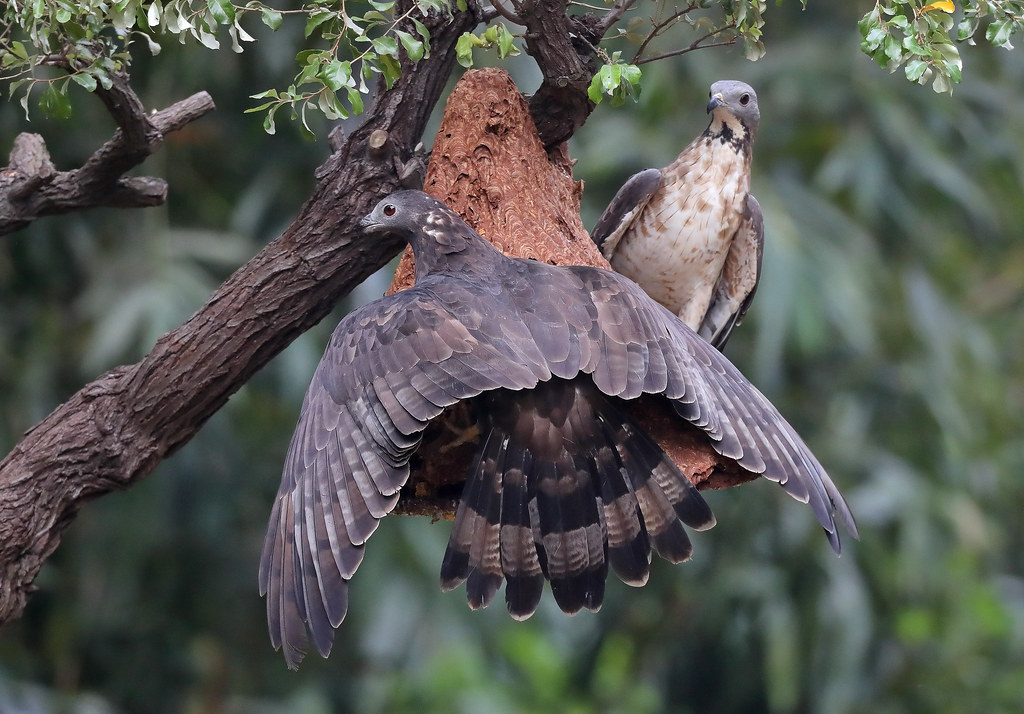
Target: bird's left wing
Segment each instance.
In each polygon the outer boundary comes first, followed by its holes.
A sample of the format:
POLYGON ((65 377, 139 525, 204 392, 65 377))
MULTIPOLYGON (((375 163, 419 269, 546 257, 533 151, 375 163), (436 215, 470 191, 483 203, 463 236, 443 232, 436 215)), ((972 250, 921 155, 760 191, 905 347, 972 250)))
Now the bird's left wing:
POLYGON ((332 646, 334 631, 347 613, 348 582, 363 558, 363 545, 384 515, 391 511, 409 474, 408 460, 417 447, 427 422, 438 416, 445 407, 488 390, 530 388, 551 376, 525 327, 513 317, 495 320, 502 307, 481 294, 457 296, 458 288, 445 284, 449 304, 441 304, 429 290, 430 278, 424 287, 416 286, 349 314, 338 326, 312 379, 286 459, 280 488, 273 507, 260 565, 260 591, 267 596, 268 620, 272 645, 282 647, 289 667, 297 667, 308 645, 307 626, 316 650, 326 657, 332 646))
POLYGON ((748 195, 744 214, 731 242, 726 259, 713 291, 710 304, 698 331, 699 335, 721 351, 724 347, 733 328, 740 324, 753 300, 760 277, 764 242, 764 225, 760 207, 753 195, 748 195))
POLYGON ((652 168, 635 174, 620 188, 597 222, 591 234, 591 238, 607 259, 611 259, 622 237, 646 206, 661 185, 663 175, 661 170, 652 168))
POLYGON ((593 268, 578 267, 569 269, 585 284, 596 307, 595 329, 590 331, 595 359, 583 369, 592 373, 595 384, 603 393, 631 400, 643 393, 659 393, 670 399, 678 414, 706 433, 715 449, 744 468, 778 483, 795 499, 810 504, 836 553, 841 549, 836 521, 840 522, 856 537, 857 527, 848 505, 816 457, 768 399, 719 351, 698 336, 669 311, 649 298, 638 285, 617 273, 593 268))

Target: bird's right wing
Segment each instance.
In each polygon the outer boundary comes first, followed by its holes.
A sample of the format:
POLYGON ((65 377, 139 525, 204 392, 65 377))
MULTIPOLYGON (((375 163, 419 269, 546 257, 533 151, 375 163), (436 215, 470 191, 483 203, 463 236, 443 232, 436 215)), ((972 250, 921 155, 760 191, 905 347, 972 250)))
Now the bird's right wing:
POLYGON ((635 174, 620 188, 597 222, 590 237, 608 260, 613 256, 622 237, 662 184, 662 170, 652 168, 635 174))
POLYGON ((353 311, 339 324, 311 381, 285 462, 281 485, 272 511, 260 564, 259 589, 267 598, 269 631, 274 648, 283 647, 287 664, 294 669, 301 660, 310 640, 323 657, 330 653, 335 629, 347 613, 348 583, 361 562, 364 545, 382 517, 392 510, 409 472, 408 460, 420 443, 422 429, 448 406, 491 389, 527 389, 552 376, 524 324, 513 316, 503 320, 501 297, 479 293, 460 295, 458 284, 444 283, 450 301, 444 305, 434 294, 418 286, 353 311))

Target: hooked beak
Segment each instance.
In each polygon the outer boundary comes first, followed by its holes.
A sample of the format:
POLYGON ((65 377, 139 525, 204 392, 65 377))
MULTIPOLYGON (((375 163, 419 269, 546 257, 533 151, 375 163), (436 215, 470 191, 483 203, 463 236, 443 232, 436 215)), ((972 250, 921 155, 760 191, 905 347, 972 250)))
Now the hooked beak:
POLYGON ((722 94, 716 94, 711 97, 706 110, 709 115, 714 109, 720 106, 724 103, 722 94))
POLYGON ((372 218, 372 214, 368 214, 359 220, 359 226, 364 232, 371 233, 381 232, 387 230, 372 218))

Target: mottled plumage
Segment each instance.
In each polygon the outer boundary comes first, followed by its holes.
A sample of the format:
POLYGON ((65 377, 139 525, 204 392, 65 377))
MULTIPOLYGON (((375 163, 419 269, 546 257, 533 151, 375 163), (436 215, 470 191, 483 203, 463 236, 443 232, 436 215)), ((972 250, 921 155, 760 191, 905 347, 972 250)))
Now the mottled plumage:
POLYGON ((794 497, 810 504, 838 553, 837 519, 856 534, 851 512, 817 460, 776 410, 728 361, 628 279, 612 272, 586 267, 563 267, 504 257, 443 204, 421 192, 404 191, 384 199, 362 222, 367 231, 396 233, 413 245, 417 273, 415 286, 354 311, 340 322, 312 379, 286 459, 281 487, 273 508, 260 567, 260 590, 266 595, 271 640, 294 668, 311 640, 321 656, 330 653, 334 631, 347 613, 347 585, 362 559, 364 543, 395 504, 426 425, 450 406, 465 400, 482 435, 465 484, 440 573, 443 589, 465 582, 470 607, 486 607, 504 581, 507 607, 516 619, 533 614, 547 579, 558 605, 567 612, 600 608, 609 566, 626 584, 641 585, 647 580, 651 548, 673 563, 688 559, 692 548, 683 524, 698 530, 713 526, 715 518, 697 490, 642 429, 622 411, 626 402, 649 392, 668 399, 680 417, 703 429, 715 449, 748 470, 779 482, 794 497))
POLYGON ((739 323, 752 301, 760 273, 764 226, 759 205, 749 193, 751 152, 759 118, 756 94, 747 84, 731 80, 713 83, 707 111, 712 115, 708 128, 685 148, 675 161, 663 169, 649 169, 634 176, 620 189, 593 229, 592 237, 615 269, 638 283, 649 295, 675 313, 702 337, 721 350, 734 326, 739 323))

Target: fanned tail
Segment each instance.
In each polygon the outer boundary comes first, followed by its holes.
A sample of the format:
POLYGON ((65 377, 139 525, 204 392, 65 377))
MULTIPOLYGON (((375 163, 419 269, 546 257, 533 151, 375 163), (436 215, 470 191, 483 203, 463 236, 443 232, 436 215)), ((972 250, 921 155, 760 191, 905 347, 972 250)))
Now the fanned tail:
POLYGON ((596 612, 602 605, 609 566, 623 582, 638 587, 648 581, 651 547, 672 563, 688 560, 693 549, 683 524, 700 531, 715 525, 714 517, 701 495, 648 435, 621 411, 613 399, 601 394, 587 378, 569 381, 554 379, 525 392, 497 390, 480 397, 474 405, 484 436, 466 482, 441 569, 441 587, 449 591, 465 580, 470 607, 485 607, 505 579, 508 611, 519 620, 531 616, 539 603, 544 579, 548 580, 558 606, 571 615, 585 608, 596 612))

